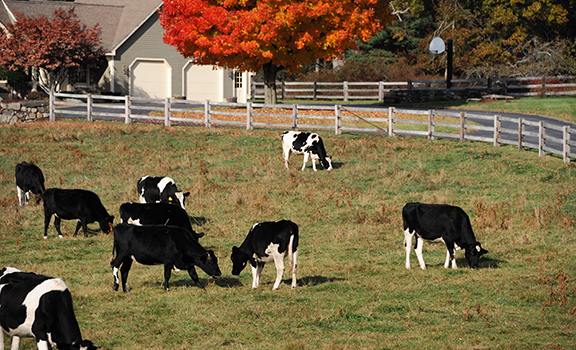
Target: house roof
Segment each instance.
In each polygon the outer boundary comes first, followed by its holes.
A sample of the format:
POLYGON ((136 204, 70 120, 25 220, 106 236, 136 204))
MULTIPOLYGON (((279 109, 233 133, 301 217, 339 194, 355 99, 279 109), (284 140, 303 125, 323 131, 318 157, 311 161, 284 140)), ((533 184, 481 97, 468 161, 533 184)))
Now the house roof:
POLYGON ((0 23, 12 22, 12 14, 21 13, 28 17, 38 17, 43 16, 51 18, 55 10, 59 8, 66 10, 74 7, 76 16, 89 28, 93 28, 97 23, 101 29, 102 46, 105 52, 112 52, 120 45, 146 20, 162 5, 162 0, 77 0, 73 2, 50 1, 44 0, 0 0, 0 23))

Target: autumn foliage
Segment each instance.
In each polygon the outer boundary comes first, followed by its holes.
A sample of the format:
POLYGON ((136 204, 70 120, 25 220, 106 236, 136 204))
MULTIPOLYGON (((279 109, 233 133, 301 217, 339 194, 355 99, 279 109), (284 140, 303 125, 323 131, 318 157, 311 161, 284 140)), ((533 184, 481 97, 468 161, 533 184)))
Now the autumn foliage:
POLYGON ((97 25, 91 29, 87 29, 76 16, 73 8, 68 11, 60 9, 56 10, 52 19, 43 16, 38 18, 29 18, 16 13, 16 24, 9 23, 6 25, 8 34, 0 30, 0 66, 12 70, 39 68, 44 70, 45 78, 38 81, 47 92, 63 82, 67 75, 69 68, 82 67, 95 68, 104 52, 100 47, 100 29, 97 25))
POLYGON ((381 29, 391 20, 390 12, 387 0, 257 0, 165 0, 160 19, 165 32, 164 42, 175 47, 183 56, 193 58, 195 63, 215 66, 234 68, 244 71, 257 71, 263 67, 267 85, 274 82, 277 71, 284 69, 290 73, 298 71, 303 63, 312 62, 317 59, 329 59, 356 45, 356 40, 368 40, 372 34, 381 29))

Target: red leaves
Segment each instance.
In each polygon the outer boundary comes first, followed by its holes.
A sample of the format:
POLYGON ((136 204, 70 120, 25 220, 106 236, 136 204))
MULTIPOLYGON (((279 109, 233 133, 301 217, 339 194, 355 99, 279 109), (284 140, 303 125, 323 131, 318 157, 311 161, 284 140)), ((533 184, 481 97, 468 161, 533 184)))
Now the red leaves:
POLYGON ((237 68, 243 70, 256 71, 266 63, 271 63, 291 71, 297 70, 301 64, 320 58, 330 58, 355 45, 355 40, 367 40, 372 34, 390 21, 388 1, 370 0, 314 0, 310 1, 278 0, 166 0, 160 17, 161 23, 165 31, 164 42, 174 46, 186 57, 194 57, 196 63, 211 64, 237 68))
POLYGON ((52 20, 46 17, 32 18, 25 17, 21 14, 16 14, 17 20, 15 24, 8 23, 7 27, 9 34, 0 36, 0 66, 13 70, 35 67, 43 68, 50 73, 67 68, 84 66, 95 67, 103 52, 98 46, 100 45, 100 30, 98 26, 87 30, 85 25, 81 24, 74 12, 74 8, 67 11, 60 9, 55 11, 52 20))

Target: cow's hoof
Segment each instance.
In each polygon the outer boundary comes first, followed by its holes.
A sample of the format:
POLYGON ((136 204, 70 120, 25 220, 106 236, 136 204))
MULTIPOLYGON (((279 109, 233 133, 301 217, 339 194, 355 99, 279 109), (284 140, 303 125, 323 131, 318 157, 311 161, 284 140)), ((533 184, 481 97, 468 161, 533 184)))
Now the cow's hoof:
POLYGON ((118 291, 119 285, 115 283, 114 282, 113 289, 114 291, 118 291))
POLYGON ((65 237, 62 235, 57 236, 61 239, 65 237))
POLYGON ((45 239, 49 238, 47 236, 43 236, 44 240, 45 239))

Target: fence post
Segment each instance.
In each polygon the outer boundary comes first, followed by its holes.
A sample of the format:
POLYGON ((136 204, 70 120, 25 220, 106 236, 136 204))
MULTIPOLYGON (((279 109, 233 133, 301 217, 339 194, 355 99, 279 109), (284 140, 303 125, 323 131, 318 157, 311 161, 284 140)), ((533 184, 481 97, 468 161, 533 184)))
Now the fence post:
POLYGON ((390 137, 394 136, 394 121, 395 111, 395 107, 389 107, 389 118, 388 123, 389 123, 388 127, 389 135, 390 137))
POLYGON ((518 121, 518 149, 519 151, 523 151, 524 149, 523 142, 524 144, 524 118, 519 118, 518 121))
POLYGON ((541 94, 542 97, 546 97, 546 76, 544 76, 540 79, 542 79, 542 83, 541 94))
POLYGON ((378 90, 378 100, 382 102, 384 101, 384 83, 381 81, 379 81, 378 90))
POLYGON ((494 144, 493 142, 494 147, 499 147, 500 145, 499 141, 500 137, 500 128, 501 126, 500 115, 494 115, 494 144))
POLYGON ((125 95, 125 124, 130 124, 131 122, 131 108, 130 103, 131 103, 129 95, 125 95))
POLYGON ((507 87, 508 89, 508 82, 507 78, 503 78, 501 79, 503 88, 503 93, 505 96, 508 92, 507 87))
POLYGON ((281 86, 281 97, 284 101, 286 98, 286 85, 285 81, 282 81, 281 86))
POLYGON ((93 121, 93 99, 91 94, 87 94, 87 120, 91 122, 93 121))
POLYGON ((466 114, 465 112, 461 112, 460 115, 460 140, 461 142, 465 141, 466 133, 466 127, 465 129, 466 123, 466 114))
POLYGON ((49 96, 49 120, 50 122, 54 122, 55 120, 55 94, 53 90, 51 90, 49 96))
POLYGON ((293 111, 292 112, 292 129, 296 131, 298 130, 298 109, 297 104, 293 104, 292 107, 293 111))
POLYGON ((539 155, 540 157, 545 155, 544 147, 545 145, 545 128, 544 123, 545 122, 541 121, 539 123, 539 138, 538 147, 539 155))
POLYGON ((313 100, 317 101, 317 81, 314 81, 313 84, 313 100))
POLYGON ((434 140, 434 135, 433 137, 434 131, 434 111, 432 110, 428 110, 428 139, 430 140, 434 140))
POLYGON ((568 163, 570 162, 570 158, 567 153, 570 153, 570 143, 569 145, 570 137, 570 127, 568 126, 564 126, 563 129, 563 159, 564 163, 568 163))
POLYGON ((210 100, 205 100, 205 117, 204 120, 206 129, 211 127, 210 118, 210 100))
POLYGON ((170 127, 171 125, 171 120, 170 122, 171 114, 171 101, 169 97, 166 97, 165 100, 164 112, 164 116, 165 118, 164 123, 166 127, 170 127))
POLYGON ((411 90, 413 87, 412 81, 413 80, 409 79, 407 81, 407 90, 411 90))
POLYGON ((335 105, 335 134, 337 135, 341 135, 341 116, 342 118, 341 111, 341 106, 339 105, 335 105))
POLYGON ((345 81, 343 83, 343 101, 348 101, 348 83, 349 82, 345 81))
POLYGON ((252 102, 247 102, 246 107, 246 118, 247 122, 246 127, 247 130, 252 130, 253 128, 253 109, 252 102))
POLYGON ((493 81, 491 77, 490 76, 487 80, 487 87, 488 89, 492 89, 493 85, 493 81))

